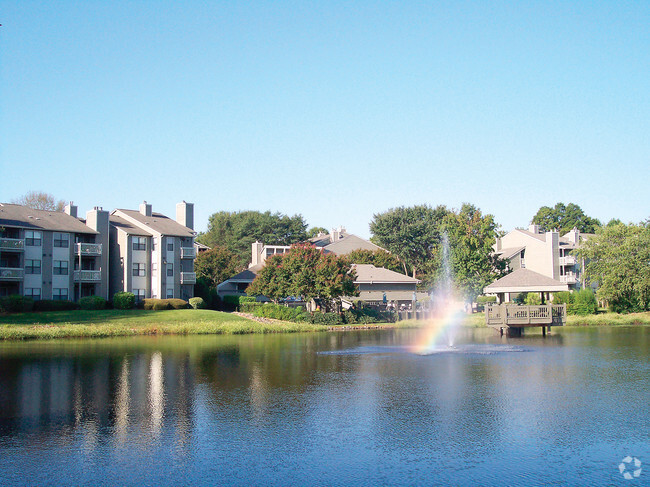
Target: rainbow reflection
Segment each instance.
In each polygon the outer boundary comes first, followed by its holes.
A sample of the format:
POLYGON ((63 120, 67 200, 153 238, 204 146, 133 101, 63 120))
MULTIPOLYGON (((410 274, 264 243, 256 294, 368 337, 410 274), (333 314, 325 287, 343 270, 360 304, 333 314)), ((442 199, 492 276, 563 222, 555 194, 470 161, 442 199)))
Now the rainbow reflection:
POLYGON ((413 353, 423 354, 441 347, 450 347, 454 346, 455 331, 461 323, 465 315, 463 302, 449 296, 444 299, 437 301, 425 326, 421 331, 416 342, 412 347, 413 353))

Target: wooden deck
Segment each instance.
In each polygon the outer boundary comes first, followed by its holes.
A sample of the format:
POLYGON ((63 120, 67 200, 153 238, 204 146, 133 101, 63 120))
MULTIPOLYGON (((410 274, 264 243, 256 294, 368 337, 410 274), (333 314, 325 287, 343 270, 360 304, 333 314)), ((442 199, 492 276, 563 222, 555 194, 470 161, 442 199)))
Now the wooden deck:
POLYGON ((489 306, 485 308, 486 325, 497 330, 502 334, 506 333, 513 336, 520 336, 523 327, 542 327, 545 336, 547 327, 556 326, 564 326, 566 322, 566 305, 522 305, 503 304, 489 306))

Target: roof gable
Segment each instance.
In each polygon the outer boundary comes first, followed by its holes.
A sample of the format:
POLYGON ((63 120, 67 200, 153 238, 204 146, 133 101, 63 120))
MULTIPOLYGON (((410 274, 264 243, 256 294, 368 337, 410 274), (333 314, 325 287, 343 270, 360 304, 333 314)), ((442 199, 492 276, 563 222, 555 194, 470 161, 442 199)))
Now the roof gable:
POLYGON ((27 206, 2 203, 0 206, 0 225, 36 230, 57 231, 64 232, 94 234, 98 233, 78 219, 63 212, 33 209, 27 206))

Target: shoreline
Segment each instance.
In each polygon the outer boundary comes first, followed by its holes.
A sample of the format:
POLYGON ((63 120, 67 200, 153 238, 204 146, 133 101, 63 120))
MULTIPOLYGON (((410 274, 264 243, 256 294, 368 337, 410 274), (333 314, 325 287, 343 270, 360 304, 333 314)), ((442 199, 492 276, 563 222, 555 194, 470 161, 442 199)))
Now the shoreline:
MULTIPOLYGON (((411 328, 420 328, 426 326, 427 321, 406 320, 394 323, 383 323, 324 325, 288 322, 265 318, 258 318, 246 313, 229 313, 217 311, 184 309, 180 310, 148 311, 142 310, 109 310, 87 311, 82 310, 35 313, 22 313, 0 316, 0 341, 57 339, 62 338, 93 338, 162 335, 224 335, 343 331, 354 331, 411 328)), ((650 326, 650 312, 623 315, 611 313, 584 316, 568 315, 566 327, 625 326, 650 326)), ((486 328, 482 312, 465 317, 460 326, 464 328, 486 328)))

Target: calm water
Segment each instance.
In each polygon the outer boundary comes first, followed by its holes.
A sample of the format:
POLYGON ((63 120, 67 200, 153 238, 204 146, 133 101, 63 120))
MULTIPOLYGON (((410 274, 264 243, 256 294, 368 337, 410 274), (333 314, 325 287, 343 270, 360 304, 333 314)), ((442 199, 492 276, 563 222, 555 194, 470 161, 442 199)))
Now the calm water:
POLYGON ((455 349, 427 355, 412 354, 407 346, 417 341, 418 331, 404 330, 270 336, 137 338, 0 344, 0 485, 553 485, 650 485, 650 327, 622 328, 564 329, 547 338, 501 339, 488 330, 467 331, 455 349), (620 460, 629 455, 645 462, 640 477, 626 481, 619 471, 620 460))

